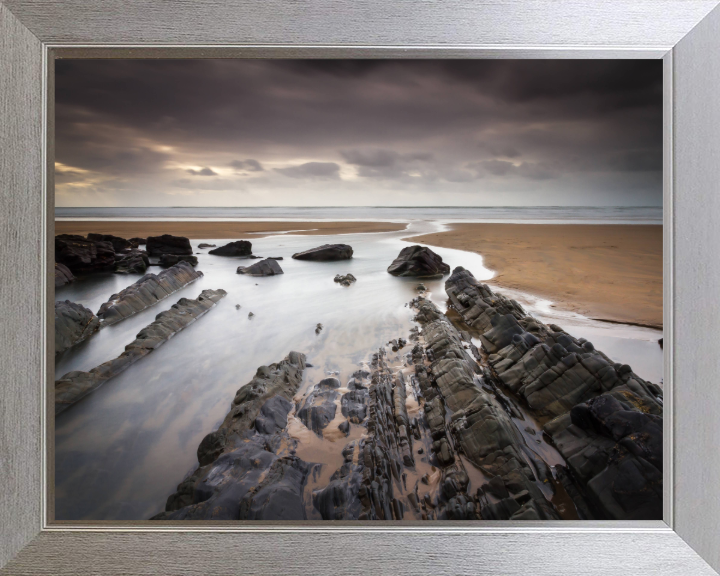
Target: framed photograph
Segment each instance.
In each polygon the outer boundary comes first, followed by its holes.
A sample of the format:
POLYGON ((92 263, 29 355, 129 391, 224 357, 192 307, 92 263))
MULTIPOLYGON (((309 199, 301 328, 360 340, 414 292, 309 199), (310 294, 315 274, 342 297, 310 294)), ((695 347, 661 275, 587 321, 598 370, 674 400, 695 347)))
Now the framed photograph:
POLYGON ((252 573, 716 574, 720 567, 720 511, 715 348, 720 272, 715 260, 720 103, 720 12, 715 1, 593 4, 578 2, 347 5, 263 3, 64 2, 51 5, 4 0, 0 2, 0 63, 2 352, 0 558, 3 574, 252 573))

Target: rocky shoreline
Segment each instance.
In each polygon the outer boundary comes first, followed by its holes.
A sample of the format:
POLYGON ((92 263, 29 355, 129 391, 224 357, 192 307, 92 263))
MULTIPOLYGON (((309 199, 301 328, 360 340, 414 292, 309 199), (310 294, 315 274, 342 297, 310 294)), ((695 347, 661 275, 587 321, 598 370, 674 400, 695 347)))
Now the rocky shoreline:
MULTIPOLYGON (((253 379, 238 390, 220 427, 205 436, 197 450, 198 467, 178 485, 154 520, 395 520, 548 520, 571 519, 641 520, 662 518, 662 388, 639 377, 628 365, 614 362, 585 339, 576 339, 554 323, 546 325, 528 314, 517 302, 491 290, 461 266, 451 270, 438 254, 423 246, 406 246, 386 270, 392 276, 437 279, 446 276, 447 314, 427 298, 427 286, 417 284, 418 295, 408 302, 415 327, 376 350, 369 350, 353 373, 326 372, 323 377, 307 381, 305 354, 293 351, 278 363, 259 367, 253 379), (313 461, 313 449, 336 455, 325 463, 313 461)), ((87 237, 57 237, 56 286, 74 281, 74 274, 101 272, 131 273, 144 271, 152 257, 168 268, 157 274, 147 274, 105 302, 97 314, 71 301, 56 301, 56 352, 62 353, 104 327, 136 314, 203 276, 187 238, 169 236, 129 239, 92 234, 87 237), (138 249, 145 240, 149 252, 138 249)), ((55 400, 57 415, 202 316, 227 294, 222 290, 204 290, 196 300, 181 299, 142 330, 121 355, 87 372, 71 371, 56 381, 55 400)), ((277 257, 263 259, 253 254, 250 241, 236 241, 207 252, 213 258, 256 259, 252 265, 237 267, 237 274, 258 277, 284 274, 277 257)), ((317 262, 351 260, 354 250, 346 244, 326 244, 291 256, 317 268, 317 262)), ((357 281, 354 275, 335 275, 334 282, 346 287, 357 281)), ((326 335, 318 323, 314 333, 326 335)))
POLYGON ((458 267, 444 284, 454 316, 446 315, 421 295, 410 301, 418 327, 409 334, 410 346, 401 337, 370 355, 368 368, 355 371, 345 385, 334 375, 309 386, 302 397, 297 399, 306 358, 295 351, 279 364, 259 368, 254 380, 239 390, 220 429, 207 435, 198 448, 199 467, 169 496, 166 509, 153 519, 305 520, 310 509, 326 520, 461 520, 658 519, 662 513, 662 389, 639 378, 628 366, 614 363, 585 340, 574 338, 555 325, 547 326, 526 314, 521 306, 476 281, 470 272, 458 267), (322 465, 298 458, 292 420, 314 432, 317 442, 332 443, 344 462, 328 476, 321 475, 322 465), (354 438, 343 441, 324 433, 332 428, 354 438))

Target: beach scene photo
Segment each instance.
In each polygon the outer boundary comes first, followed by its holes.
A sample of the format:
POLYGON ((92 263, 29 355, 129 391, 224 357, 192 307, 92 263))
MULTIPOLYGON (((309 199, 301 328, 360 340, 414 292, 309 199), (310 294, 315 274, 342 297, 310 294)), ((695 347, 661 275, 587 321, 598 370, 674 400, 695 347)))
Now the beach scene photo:
POLYGON ((240 522, 360 521, 655 520, 663 516, 663 328, 662 61, 640 60, 66 60, 55 62, 54 267, 54 348, 52 508, 56 523, 145 522, 157 526, 193 521, 240 522))

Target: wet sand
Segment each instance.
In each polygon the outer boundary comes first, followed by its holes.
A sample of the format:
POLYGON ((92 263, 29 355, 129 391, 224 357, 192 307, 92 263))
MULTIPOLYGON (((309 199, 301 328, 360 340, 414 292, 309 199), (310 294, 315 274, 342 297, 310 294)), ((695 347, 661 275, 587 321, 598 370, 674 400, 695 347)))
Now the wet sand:
POLYGON ((347 221, 338 222, 254 221, 126 221, 88 221, 55 221, 55 234, 77 234, 85 236, 89 233, 111 234, 126 238, 168 234, 184 236, 193 239, 245 239, 260 238, 267 235, 291 231, 295 234, 306 235, 327 235, 399 231, 406 228, 406 223, 347 221))
POLYGON ((485 266, 497 272, 489 284, 520 290, 552 300, 555 306, 601 320, 662 327, 663 284, 662 245, 662 225, 573 225, 454 223, 450 231, 407 238, 403 240, 436 246, 476 252, 483 256, 485 266))

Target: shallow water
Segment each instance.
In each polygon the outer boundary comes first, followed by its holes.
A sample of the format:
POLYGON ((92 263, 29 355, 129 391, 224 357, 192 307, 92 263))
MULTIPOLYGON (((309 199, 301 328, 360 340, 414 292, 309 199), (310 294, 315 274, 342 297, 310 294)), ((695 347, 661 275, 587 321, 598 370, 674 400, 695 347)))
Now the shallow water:
MULTIPOLYGON (((313 366, 306 371, 297 399, 327 374, 334 371, 343 384, 380 347, 395 337, 407 338, 413 314, 406 305, 416 294, 417 280, 391 277, 385 269, 405 245, 401 237, 437 231, 437 223, 416 221, 404 232, 331 236, 299 236, 284 234, 253 240, 253 253, 264 256, 282 256, 282 276, 255 278, 236 274, 236 267, 254 262, 210 255, 196 247, 201 241, 222 245, 228 240, 192 240, 204 277, 135 316, 104 329, 57 360, 56 378, 72 370, 87 370, 118 355, 141 328, 182 297, 195 298, 204 288, 225 289, 229 295, 197 322, 57 417, 55 443, 56 519, 146 519, 164 508, 165 501, 187 473, 197 467, 196 448, 206 433, 215 430, 227 412, 235 392, 252 378, 258 367, 282 360, 292 349, 305 353, 313 366), (346 242, 355 248, 351 261, 323 263, 291 260, 290 255, 323 243, 346 242), (335 275, 351 272, 358 280, 350 288, 332 282, 335 275), (319 322, 325 327, 318 335, 314 329, 319 322)), ((660 332, 617 325, 608 325, 550 309, 545 301, 515 292, 514 296, 544 321, 560 323, 570 333, 588 338, 614 359, 630 363, 640 376, 658 382, 662 377, 662 352, 656 342, 660 332)), ((343 462, 339 454, 344 444, 363 433, 363 428, 353 425, 349 439, 331 433, 341 419, 326 428, 326 442, 321 443, 291 415, 289 430, 300 442, 297 454, 307 461, 325 464, 317 473, 319 486, 343 462)), ((57 290, 57 298, 79 302, 96 312, 107 298, 140 277, 109 274, 89 277, 57 290)), ((481 255, 433 247, 451 267, 462 265, 483 281, 494 274, 483 266, 481 255)), ((434 302, 445 309, 444 280, 424 280, 434 302)))

